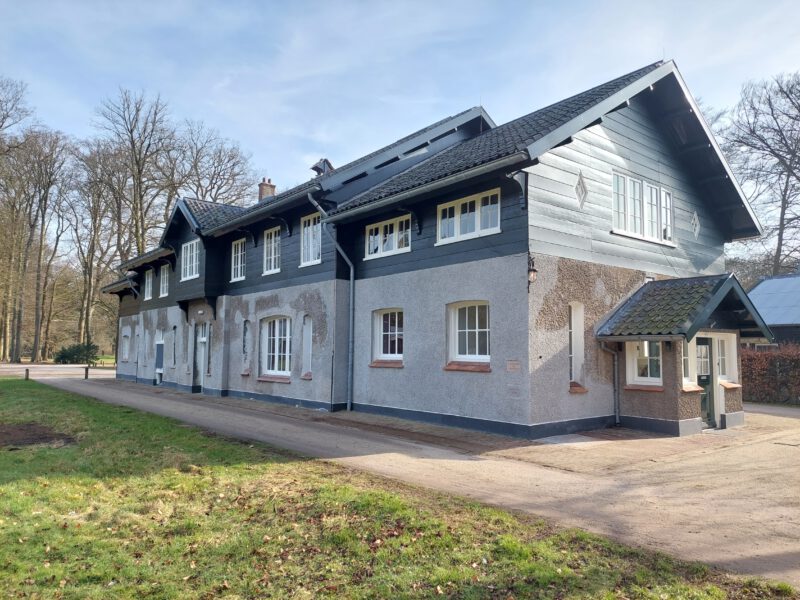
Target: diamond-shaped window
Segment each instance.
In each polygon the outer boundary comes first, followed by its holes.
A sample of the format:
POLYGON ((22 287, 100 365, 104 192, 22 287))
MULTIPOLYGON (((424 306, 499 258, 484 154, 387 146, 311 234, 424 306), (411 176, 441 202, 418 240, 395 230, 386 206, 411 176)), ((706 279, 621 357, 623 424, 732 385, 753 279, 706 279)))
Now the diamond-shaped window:
POLYGON ((586 199, 588 195, 588 191, 581 171, 579 173, 577 182, 574 189, 577 198, 581 209, 583 208, 586 199))

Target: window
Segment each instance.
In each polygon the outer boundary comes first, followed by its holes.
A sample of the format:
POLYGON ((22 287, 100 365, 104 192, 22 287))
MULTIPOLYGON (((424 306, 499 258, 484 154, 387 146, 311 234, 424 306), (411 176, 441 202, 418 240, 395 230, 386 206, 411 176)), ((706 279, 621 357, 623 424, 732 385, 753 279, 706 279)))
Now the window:
POLYGON ((319 212, 305 217, 301 221, 301 267, 321 263, 321 221, 319 212))
POLYGON ((281 238, 280 227, 264 230, 263 239, 264 252, 263 257, 263 270, 262 274, 265 275, 280 272, 281 248, 281 238))
POLYGON ((370 225, 366 227, 366 244, 364 260, 410 251, 410 215, 404 216, 370 225))
POLYGON ((441 244, 488 235, 500 232, 500 190, 499 188, 437 206, 438 221, 437 226, 437 244, 441 244))
POLYGON ((470 302, 451 305, 449 310, 450 324, 450 361, 490 362, 490 337, 489 304, 484 302, 470 302))
POLYGON ((242 238, 233 242, 231 248, 231 282, 244 280, 246 276, 246 239, 242 238))
POLYGON ((129 335, 123 335, 122 339, 121 352, 121 361, 128 361, 130 357, 130 347, 131 343, 129 335))
POLYGON ((642 180, 614 172, 612 184, 612 226, 615 233, 631 234, 648 240, 672 242, 673 237, 673 204, 671 192, 642 180))
POLYGON ((404 316, 402 309, 386 309, 374 312, 374 326, 375 336, 373 354, 375 360, 386 360, 397 361, 403 359, 404 316))
POLYGON ((177 344, 177 326, 173 326, 172 331, 172 366, 174 367, 176 366, 177 344))
POLYGON ((685 339, 683 340, 682 361, 682 366, 683 380, 687 382, 691 381, 691 374, 690 349, 689 342, 685 339))
POLYGON ((263 320, 261 326, 261 374, 270 375, 289 376, 291 372, 291 320, 287 317, 274 317, 263 320))
POLYGON ((145 271, 144 284, 144 300, 148 300, 152 299, 153 277, 153 269, 149 269, 145 271))
POLYGON ((726 339, 718 339, 718 357, 719 373, 718 373, 721 378, 727 378, 728 374, 726 339))
POLYGON ((630 342, 626 344, 628 382, 649 385, 662 385, 661 364, 661 342, 649 341, 641 341, 639 342, 630 342))
POLYGON ((305 315, 303 319, 302 342, 302 379, 312 379, 312 358, 313 336, 313 322, 310 315, 305 315))
POLYGON ((164 297, 168 295, 169 289, 169 283, 170 265, 166 264, 160 267, 159 280, 159 297, 164 297))
POLYGON ((244 320, 242 330, 242 359, 243 369, 247 369, 249 364, 250 333, 250 320, 244 320))
POLYGON ((183 281, 199 277, 199 239, 195 239, 182 245, 181 260, 181 281, 183 281))
POLYGON ((568 305, 568 345, 569 367, 569 381, 579 383, 583 382, 584 348, 584 308, 582 304, 578 302, 573 302, 568 305))
POLYGON ((579 171, 578 178, 577 182, 574 189, 576 197, 579 203, 579 206, 582 210, 586 199, 588 195, 588 190, 583 177, 582 171, 579 171))

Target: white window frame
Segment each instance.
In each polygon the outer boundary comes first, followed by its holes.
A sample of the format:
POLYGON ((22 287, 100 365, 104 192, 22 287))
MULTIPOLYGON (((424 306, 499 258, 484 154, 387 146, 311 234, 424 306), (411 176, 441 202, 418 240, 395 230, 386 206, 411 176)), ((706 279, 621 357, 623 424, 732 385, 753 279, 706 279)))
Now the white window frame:
MULTIPOLYGON (((448 305, 448 325, 449 361, 457 362, 489 363, 491 358, 491 315, 488 301, 464 301, 448 305), (463 330, 459 330, 459 313, 460 309, 467 309, 467 324, 464 330, 469 338, 469 333, 474 332, 476 336, 475 344, 476 354, 459 353, 459 333, 463 330), (486 328, 480 328, 479 323, 479 318, 476 311, 476 325, 474 329, 470 328, 468 309, 473 307, 486 307, 487 313, 486 328), (487 336, 486 342, 487 354, 478 354, 478 336, 481 332, 485 332, 487 336)), ((470 343, 467 338, 467 350, 470 343)))
POLYGON ((159 278, 159 298, 162 298, 168 296, 169 290, 169 284, 170 264, 165 264, 160 267, 159 278))
POLYGON ((144 274, 144 283, 143 300, 152 300, 153 284, 153 279, 154 269, 147 269, 144 274))
POLYGON ((437 239, 435 246, 442 245, 485 236, 501 233, 502 205, 502 199, 499 187, 449 202, 437 205, 437 239), (482 219, 482 203, 484 199, 491 199, 493 195, 497 197, 497 225, 483 228, 482 219), (466 233, 461 233, 461 221, 462 207, 467 205, 471 202, 475 203, 474 231, 466 233), (453 208, 453 236, 442 237, 442 211, 453 208))
POLYGON ((663 386, 664 346, 661 341, 645 340, 638 340, 638 341, 626 343, 627 373, 627 383, 654 386, 663 386), (659 362, 659 377, 647 376, 642 376, 638 374, 637 362, 638 354, 638 348, 651 343, 658 344, 659 350, 658 360, 659 362))
POLYGON ((321 256, 321 214, 317 212, 301 218, 301 258, 300 267, 305 267, 322 263, 321 256))
POLYGON ((290 316, 277 315, 262 319, 259 333, 260 339, 260 352, 259 369, 260 375, 289 377, 291 373, 292 343, 292 324, 290 316), (281 323, 285 323, 285 330, 281 335, 280 327, 281 323), (285 368, 280 368, 281 359, 285 368))
POLYGON ((278 226, 273 228, 263 231, 263 254, 262 275, 268 275, 281 272, 281 228, 278 226))
POLYGON ((613 170, 612 175, 612 233, 646 241, 674 247, 674 196, 672 191, 639 177, 633 177, 613 170), (656 193, 655 204, 650 203, 652 193, 656 193), (654 228, 657 235, 650 234, 654 228), (639 190, 638 197, 633 192, 639 190))
POLYGON ((234 282, 241 281, 246 279, 246 238, 241 238, 231 242, 231 277, 230 282, 234 282))
POLYGON ((364 260, 371 260, 377 258, 409 252, 411 251, 411 215, 404 215, 399 217, 371 224, 365 227, 365 241, 364 260), (377 236, 378 240, 378 245, 376 250, 371 252, 372 248, 370 242, 372 236, 377 236), (387 239, 391 241, 391 250, 386 250, 385 248, 387 239), (406 246, 400 248, 400 243, 405 239, 406 246), (401 237, 401 228, 404 234, 401 237), (387 232, 390 228, 392 232, 387 232))
POLYGON ((200 239, 195 239, 182 244, 181 255, 181 281, 191 280, 199 277, 199 251, 200 239))
POLYGON ((374 334, 373 347, 373 356, 374 360, 379 360, 402 361, 404 354, 404 312, 402 308, 388 308, 374 311, 373 315, 373 330, 374 334), (392 339, 395 344, 395 351, 400 345, 400 352, 383 352, 383 342, 388 339, 391 343, 392 339), (391 330, 391 315, 394 315, 395 319, 394 330, 391 330), (384 319, 389 316, 389 331, 384 326, 387 324, 384 319))
POLYGON ((570 302, 568 305, 568 343, 569 365, 569 382, 582 383, 584 378, 584 359, 585 355, 584 342, 584 307, 582 303, 578 302, 570 302))

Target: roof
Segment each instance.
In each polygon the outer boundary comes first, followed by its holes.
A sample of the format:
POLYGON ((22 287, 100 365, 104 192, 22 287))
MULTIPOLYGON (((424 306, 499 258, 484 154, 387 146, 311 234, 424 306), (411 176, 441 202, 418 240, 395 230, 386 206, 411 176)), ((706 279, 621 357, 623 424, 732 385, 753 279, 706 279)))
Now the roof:
POLYGON ((782 325, 800 325, 800 273, 764 279, 750 291, 749 296, 766 323, 771 326, 782 325))
POLYGON ((406 191, 454 174, 510 156, 525 150, 534 143, 654 70, 664 63, 659 61, 546 107, 496 127, 441 152, 346 202, 330 214, 337 214, 406 191))
POLYGON ((119 293, 131 289, 135 295, 136 293, 136 288, 139 284, 126 277, 117 280, 102 287, 101 290, 102 293, 119 293))
POLYGON ((168 256, 173 254, 173 250, 165 247, 158 247, 154 249, 123 262, 118 266, 121 271, 129 270, 146 263, 157 259, 168 256))
POLYGON ((247 209, 237 206, 195 199, 183 199, 184 204, 192 213, 201 231, 206 231, 223 224, 242 214, 247 209))
POLYGON ((598 328, 597 338, 656 338, 683 337, 690 341, 700 328, 708 327, 711 316, 719 311, 725 314, 724 326, 757 331, 771 340, 772 335, 733 274, 659 280, 646 283, 619 307, 614 310, 598 328))

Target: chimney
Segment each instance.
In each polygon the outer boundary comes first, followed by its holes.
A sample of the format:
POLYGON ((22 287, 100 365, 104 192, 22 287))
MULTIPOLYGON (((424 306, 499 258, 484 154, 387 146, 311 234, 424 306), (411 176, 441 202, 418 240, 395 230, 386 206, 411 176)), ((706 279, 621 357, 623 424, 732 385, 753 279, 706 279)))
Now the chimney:
POLYGON ((334 170, 334 169, 330 161, 326 158, 321 158, 316 164, 310 167, 316 174, 318 176, 326 175, 334 170))
POLYGON ((262 178, 262 182, 258 183, 258 197, 259 203, 267 198, 275 195, 276 189, 276 185, 271 182, 271 179, 262 178))

